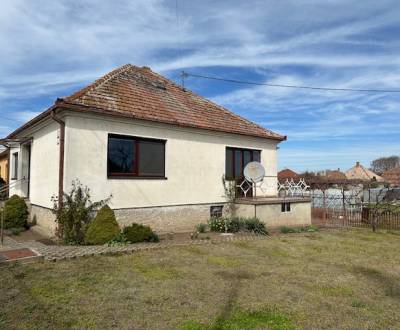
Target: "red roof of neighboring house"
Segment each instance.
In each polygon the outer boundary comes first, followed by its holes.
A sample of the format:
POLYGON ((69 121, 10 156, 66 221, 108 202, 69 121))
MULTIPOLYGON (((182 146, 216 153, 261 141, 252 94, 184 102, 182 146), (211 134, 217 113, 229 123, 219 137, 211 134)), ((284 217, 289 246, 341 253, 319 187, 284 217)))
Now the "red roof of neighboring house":
POLYGON ((346 174, 340 171, 340 169, 337 170, 329 171, 326 176, 328 179, 339 180, 345 180, 347 179, 346 174))
POLYGON ((278 172, 278 180, 293 179, 298 179, 299 177, 299 175, 295 172, 289 169, 285 169, 278 172))
POLYGON ((397 167, 390 170, 386 171, 382 174, 382 176, 390 185, 399 186, 400 188, 400 167, 397 167))
MULTIPOLYGON (((233 113, 226 109, 188 90, 183 89, 172 81, 154 72, 148 67, 139 67, 127 64, 111 72, 70 96, 58 100, 53 107, 58 107, 71 110, 101 113, 182 126, 271 139, 283 141, 286 137, 266 129, 233 113)), ((22 130, 35 122, 25 125, 10 135, 10 137, 22 130)))

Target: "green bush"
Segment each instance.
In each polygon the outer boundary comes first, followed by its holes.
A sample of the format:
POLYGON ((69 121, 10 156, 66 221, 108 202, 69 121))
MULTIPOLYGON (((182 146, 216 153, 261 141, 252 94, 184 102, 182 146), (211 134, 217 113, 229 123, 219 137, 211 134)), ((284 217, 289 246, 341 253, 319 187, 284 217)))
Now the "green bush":
POLYGON ((104 244, 116 237, 120 233, 120 229, 115 217, 114 211, 107 205, 104 205, 98 212, 96 216, 90 223, 87 229, 85 236, 85 242, 88 244, 97 245, 104 244))
MULTIPOLYGON (((228 220, 229 221, 227 218, 217 217, 211 217, 208 222, 208 224, 210 228, 211 231, 218 232, 225 232, 225 229, 228 224, 228 220)), ((229 232, 229 227, 228 230, 229 232)))
POLYGON ((121 232, 116 236, 112 239, 113 240, 108 241, 108 246, 123 246, 128 244, 129 243, 126 236, 123 232, 121 232))
POLYGON ((296 227, 298 228, 293 227, 283 226, 280 228, 280 232, 285 234, 289 233, 293 233, 310 232, 314 232, 318 231, 318 227, 314 225, 308 225, 310 226, 300 227, 296 227))
POLYGON ((199 223, 196 227, 196 231, 200 233, 205 233, 207 229, 207 224, 201 223, 199 223))
POLYGON ((286 226, 282 226, 280 229, 280 232, 285 234, 290 233, 297 233, 301 231, 298 229, 286 226))
POLYGON ((243 225, 245 230, 250 231, 255 233, 264 235, 268 235, 268 232, 264 223, 259 220, 259 219, 254 217, 254 218, 243 219, 243 225))
POLYGON ((85 241, 85 233, 89 224, 93 218, 93 216, 98 209, 107 204, 111 196, 107 199, 96 202, 92 202, 90 196, 90 189, 81 185, 81 183, 77 180, 72 181, 72 187, 69 193, 64 192, 61 201, 59 201, 57 196, 52 197, 53 205, 53 212, 56 216, 56 222, 58 223, 57 234, 66 244, 83 244, 85 241))
POLYGON ((308 232, 315 232, 319 230, 320 229, 316 226, 314 225, 310 225, 308 226, 304 229, 308 232))
POLYGON ((146 241, 147 242, 158 242, 159 238, 157 234, 153 232, 149 226, 146 226, 135 223, 129 226, 128 226, 123 229, 123 233, 125 236, 128 242, 133 243, 142 242, 146 241))
POLYGON ((5 202, 4 208, 3 212, 5 213, 4 222, 4 229, 27 227, 27 223, 29 212, 26 204, 24 200, 20 197, 16 195, 14 195, 5 202))
POLYGON ((268 232, 264 223, 257 218, 243 218, 239 217, 227 218, 214 218, 209 219, 209 226, 211 231, 220 232, 225 232, 226 230, 231 233, 242 231, 248 231, 264 235, 268 235, 268 232))

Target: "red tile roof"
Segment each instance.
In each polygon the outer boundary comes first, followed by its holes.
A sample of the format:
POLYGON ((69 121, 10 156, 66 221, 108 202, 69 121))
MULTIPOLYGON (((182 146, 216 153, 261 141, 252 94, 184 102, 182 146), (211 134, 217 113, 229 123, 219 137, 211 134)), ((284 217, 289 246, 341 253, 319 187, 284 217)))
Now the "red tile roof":
POLYGON ((299 179, 299 174, 290 169, 285 169, 278 172, 278 178, 279 180, 294 179, 299 179))
POLYGON ((190 127, 272 139, 283 141, 286 137, 273 132, 243 118, 212 102, 188 90, 184 90, 172 81, 154 72, 150 68, 142 67, 142 68, 127 64, 107 74, 93 83, 70 96, 61 100, 68 105, 82 106, 98 111, 113 114, 127 116, 139 119, 190 127))
POLYGON ((382 177, 391 185, 395 186, 400 187, 400 167, 397 167, 390 170, 386 171, 382 174, 382 177))

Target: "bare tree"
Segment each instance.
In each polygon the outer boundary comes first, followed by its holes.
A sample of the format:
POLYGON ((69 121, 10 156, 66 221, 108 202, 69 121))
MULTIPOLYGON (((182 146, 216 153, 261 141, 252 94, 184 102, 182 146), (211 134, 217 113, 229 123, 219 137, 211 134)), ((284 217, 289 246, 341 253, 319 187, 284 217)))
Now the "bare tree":
POLYGON ((400 157, 398 156, 392 156, 388 157, 383 157, 376 159, 371 162, 371 170, 379 175, 380 175, 386 171, 396 167, 400 166, 400 157))

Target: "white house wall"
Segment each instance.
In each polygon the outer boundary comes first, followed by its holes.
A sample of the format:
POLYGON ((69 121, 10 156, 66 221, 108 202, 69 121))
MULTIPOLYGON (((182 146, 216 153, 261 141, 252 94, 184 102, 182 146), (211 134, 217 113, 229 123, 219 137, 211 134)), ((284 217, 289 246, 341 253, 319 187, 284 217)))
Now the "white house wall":
MULTIPOLYGON (((29 133, 28 137, 32 137, 31 141, 30 178, 30 184, 29 201, 33 204, 48 208, 52 207, 51 197, 58 193, 59 146, 58 135, 59 124, 51 122, 34 132, 29 133)), ((12 178, 13 164, 13 159, 12 154, 19 151, 19 159, 18 180, 10 180, 10 195, 15 194, 23 197, 27 197, 27 181, 21 181, 23 177, 28 177, 28 171, 29 159, 27 149, 23 146, 12 147, 10 156, 11 162, 9 169, 10 178, 12 178)))
MULTIPOLYGON (((276 141, 235 135, 180 128, 166 125, 119 119, 94 115, 74 115, 66 116, 65 182, 64 187, 65 191, 69 189, 73 180, 78 179, 91 189, 93 201, 113 195, 111 207, 115 209, 147 207, 157 206, 220 203, 225 201, 221 179, 225 171, 225 150, 226 146, 256 149, 261 149, 261 161, 266 169, 267 181, 267 195, 276 195, 276 141), (167 140, 165 162, 167 180, 151 179, 107 179, 107 141, 109 133, 120 134, 167 140)), ((48 175, 42 171, 40 175, 48 175)), ((45 203, 46 196, 41 202, 45 203)), ((51 185, 51 192, 55 188, 51 185)))
POLYGON ((59 124, 55 122, 51 122, 49 125, 34 133, 31 152, 31 167, 30 190, 30 203, 46 207, 52 207, 51 197, 58 194, 59 162, 59 124))

